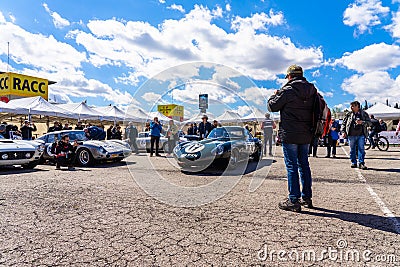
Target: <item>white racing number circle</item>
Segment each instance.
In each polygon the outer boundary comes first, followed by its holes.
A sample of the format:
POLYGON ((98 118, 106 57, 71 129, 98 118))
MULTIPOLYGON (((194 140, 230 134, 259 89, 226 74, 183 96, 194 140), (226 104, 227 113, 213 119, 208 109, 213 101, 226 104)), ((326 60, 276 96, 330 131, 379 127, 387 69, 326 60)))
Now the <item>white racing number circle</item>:
POLYGON ((203 144, 199 143, 190 143, 189 145, 185 146, 184 150, 185 150, 186 153, 195 153, 199 152, 203 150, 205 146, 203 144))

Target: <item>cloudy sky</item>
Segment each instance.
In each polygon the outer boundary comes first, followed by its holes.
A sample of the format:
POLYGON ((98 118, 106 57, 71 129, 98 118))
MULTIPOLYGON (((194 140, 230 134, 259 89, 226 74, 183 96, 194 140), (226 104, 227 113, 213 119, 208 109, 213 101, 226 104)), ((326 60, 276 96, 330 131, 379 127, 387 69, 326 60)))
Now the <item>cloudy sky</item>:
POLYGON ((265 99, 283 84, 285 69, 292 64, 299 64, 304 68, 307 79, 315 83, 331 107, 347 107, 349 102, 355 99, 372 103, 388 101, 393 104, 400 101, 400 45, 400 17, 399 0, 385 1, 374 0, 334 1, 328 3, 318 0, 311 0, 298 3, 289 0, 269 1, 265 0, 185 1, 166 0, 118 1, 84 0, 60 1, 15 0, 0 2, 0 71, 9 71, 39 76, 58 82, 50 87, 50 98, 65 102, 75 102, 87 100, 89 104, 98 106, 110 104, 121 106, 134 105, 148 110, 160 103, 173 103, 185 105, 186 117, 198 112, 198 93, 208 93, 210 98, 210 111, 217 115, 228 109, 234 110, 245 116, 254 106, 265 111, 265 99), (10 55, 8 65, 8 42, 10 55))

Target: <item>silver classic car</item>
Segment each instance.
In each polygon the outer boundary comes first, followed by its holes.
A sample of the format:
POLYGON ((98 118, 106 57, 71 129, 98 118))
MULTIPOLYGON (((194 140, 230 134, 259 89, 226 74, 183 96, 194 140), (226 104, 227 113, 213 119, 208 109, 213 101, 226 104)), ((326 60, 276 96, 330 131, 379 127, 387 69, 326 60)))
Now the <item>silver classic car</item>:
POLYGON ((17 165, 21 165, 22 167, 27 169, 31 169, 37 166, 43 153, 44 149, 44 144, 39 141, 34 141, 16 140, 6 139, 0 134, 0 167, 5 167, 17 165))
POLYGON ((76 150, 76 163, 81 166, 89 166, 98 161, 119 161, 131 155, 132 152, 128 143, 121 140, 88 140, 83 130, 64 130, 62 131, 50 132, 38 138, 39 140, 43 140, 45 143, 45 150, 43 154, 43 160, 54 160, 54 155, 51 151, 51 147, 54 142, 61 139, 62 135, 68 135, 71 143, 77 140, 79 145, 76 150))

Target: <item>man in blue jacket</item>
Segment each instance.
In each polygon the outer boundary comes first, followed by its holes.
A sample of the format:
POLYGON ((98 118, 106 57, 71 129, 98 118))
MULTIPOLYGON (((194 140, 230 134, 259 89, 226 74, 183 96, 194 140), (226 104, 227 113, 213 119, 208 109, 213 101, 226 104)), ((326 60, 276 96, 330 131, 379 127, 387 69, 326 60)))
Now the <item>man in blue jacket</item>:
POLYGON ((154 152, 154 143, 155 145, 156 156, 161 156, 159 153, 159 143, 162 130, 162 126, 160 122, 158 121, 158 117, 154 117, 153 121, 150 124, 150 138, 151 144, 150 157, 152 157, 154 152))

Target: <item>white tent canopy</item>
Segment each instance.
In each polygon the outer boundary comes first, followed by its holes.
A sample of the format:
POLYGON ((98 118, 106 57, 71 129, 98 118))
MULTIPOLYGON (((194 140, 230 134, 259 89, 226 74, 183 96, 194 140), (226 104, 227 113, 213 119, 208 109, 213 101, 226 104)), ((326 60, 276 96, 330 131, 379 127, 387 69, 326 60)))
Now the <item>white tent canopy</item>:
POLYGON ((241 119, 245 122, 254 121, 264 121, 266 113, 270 113, 270 118, 274 120, 279 120, 279 113, 277 113, 264 112, 261 110, 257 108, 253 108, 251 113, 241 119))
POLYGON ((82 102, 78 103, 58 104, 56 106, 60 107, 71 112, 72 112, 74 118, 80 120, 82 119, 103 120, 104 114, 101 113, 88 106, 85 102, 82 102))
POLYGON ((378 103, 373 106, 367 109, 366 112, 370 115, 374 115, 376 119, 399 119, 400 117, 400 109, 393 108, 381 103, 378 103))
POLYGON ((139 108, 128 108, 127 111, 127 115, 130 119, 131 121, 139 123, 149 121, 147 120, 151 120, 150 119, 147 113, 143 110, 139 108))
POLYGON ((150 112, 148 115, 148 119, 153 121, 154 117, 158 117, 158 120, 164 123, 168 122, 172 119, 168 117, 158 111, 153 111, 155 112, 150 112))
POLYGON ((218 122, 225 123, 235 122, 239 122, 241 121, 241 117, 238 113, 231 111, 228 110, 216 118, 214 119, 217 120, 218 122))
POLYGON ((121 110, 115 106, 110 106, 112 105, 108 106, 98 107, 92 108, 96 111, 99 112, 103 115, 106 120, 117 121, 122 121, 130 118, 126 118, 126 113, 121 110))
POLYGON ((214 120, 213 119, 215 116, 213 114, 209 113, 205 114, 203 113, 199 113, 197 114, 189 119, 188 119, 181 123, 184 124, 195 122, 198 123, 196 122, 200 122, 202 121, 202 117, 205 115, 207 115, 208 119, 208 121, 214 120))
POLYGON ((0 112, 8 113, 23 114, 27 114, 28 110, 27 108, 22 107, 18 107, 11 105, 13 104, 7 103, 0 101, 0 112))
POLYGON ((23 111, 17 113, 19 114, 34 115, 50 116, 65 117, 71 117, 72 113, 55 105, 53 105, 40 96, 35 97, 31 97, 11 100, 7 105, 14 107, 19 108, 23 107, 23 111))

